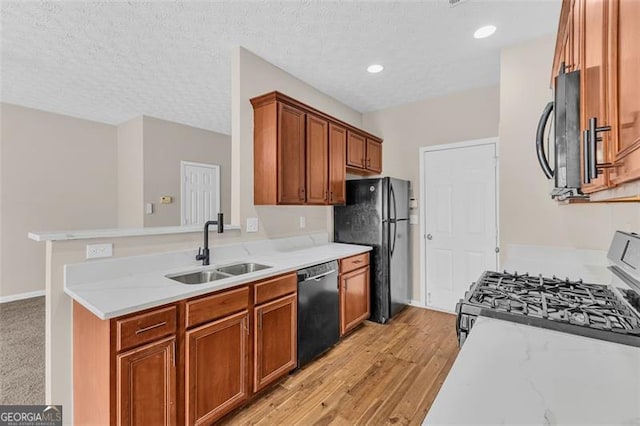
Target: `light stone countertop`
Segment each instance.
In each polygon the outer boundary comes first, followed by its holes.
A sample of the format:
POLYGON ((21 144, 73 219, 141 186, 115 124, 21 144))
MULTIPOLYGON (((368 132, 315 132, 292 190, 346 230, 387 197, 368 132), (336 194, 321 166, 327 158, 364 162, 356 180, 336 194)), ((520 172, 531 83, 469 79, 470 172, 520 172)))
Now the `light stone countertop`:
MULTIPOLYGON (((186 226, 169 226, 153 227, 131 228, 119 228, 101 229, 79 230, 54 231, 30 232, 26 235, 29 239, 40 242, 47 241, 62 241, 84 239, 141 236, 161 235, 203 232, 203 225, 190 225, 186 226)), ((237 231, 242 228, 238 225, 224 224, 225 231, 237 231)))
POLYGON ((640 425, 640 348, 484 317, 478 317, 451 370, 424 421, 425 425, 533 424, 540 425, 607 425, 611 424, 640 425))
POLYGON ((274 240, 267 240, 211 247, 211 265, 204 267, 195 260, 196 250, 119 258, 65 265, 65 278, 64 291, 70 296, 101 319, 108 319, 196 296, 213 292, 326 262, 370 251, 372 247, 346 244, 329 243, 325 234, 274 240), (242 275, 197 285, 186 285, 165 277, 170 274, 208 269, 240 262, 252 262, 267 265, 271 268, 242 275))

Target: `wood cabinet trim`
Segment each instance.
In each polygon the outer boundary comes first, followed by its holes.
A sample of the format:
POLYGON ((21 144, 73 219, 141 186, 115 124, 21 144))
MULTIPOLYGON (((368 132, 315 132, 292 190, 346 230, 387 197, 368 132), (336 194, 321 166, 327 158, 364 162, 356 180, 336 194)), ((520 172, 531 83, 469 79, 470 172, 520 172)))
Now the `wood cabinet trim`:
POLYGON ((356 127, 337 118, 323 112, 309 105, 288 96, 278 91, 273 91, 251 99, 249 99, 254 109, 275 101, 282 102, 299 109, 303 110, 308 113, 310 113, 348 129, 364 135, 364 136, 378 141, 382 144, 383 140, 377 136, 356 127))

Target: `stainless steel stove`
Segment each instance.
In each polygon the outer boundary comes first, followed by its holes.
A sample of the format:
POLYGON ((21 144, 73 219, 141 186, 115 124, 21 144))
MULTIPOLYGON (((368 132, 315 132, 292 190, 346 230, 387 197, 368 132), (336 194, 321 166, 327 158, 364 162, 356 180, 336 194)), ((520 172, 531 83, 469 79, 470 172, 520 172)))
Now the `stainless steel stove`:
POLYGON ((527 274, 485 271, 457 305, 457 330, 460 347, 462 346, 477 317, 484 316, 606 340, 640 347, 640 295, 640 239, 638 235, 616 232, 607 258, 614 264, 608 268, 630 288, 622 289, 607 285, 586 283, 581 280, 570 280, 566 278, 534 276, 527 274))

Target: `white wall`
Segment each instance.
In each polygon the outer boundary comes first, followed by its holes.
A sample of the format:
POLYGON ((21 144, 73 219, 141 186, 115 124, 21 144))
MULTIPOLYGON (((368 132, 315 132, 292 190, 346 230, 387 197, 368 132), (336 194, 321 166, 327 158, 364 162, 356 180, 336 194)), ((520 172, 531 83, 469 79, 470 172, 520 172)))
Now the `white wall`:
POLYGON ((331 231, 332 211, 330 207, 315 206, 311 207, 301 206, 255 206, 253 202, 253 109, 249 100, 254 97, 276 90, 281 92, 355 126, 362 127, 362 115, 357 112, 243 48, 239 47, 233 50, 232 95, 232 212, 233 222, 244 226, 247 217, 258 217, 260 222, 260 232, 256 234, 248 234, 246 238, 270 238, 322 231, 331 231), (298 228, 298 216, 306 216, 306 229, 302 230, 298 228))
MULTIPOLYGON (((553 98, 550 86, 550 76, 556 36, 548 36, 503 49, 501 57, 500 104, 500 214, 501 247, 512 244, 570 247, 584 249, 606 250, 616 229, 640 231, 640 204, 582 204, 562 205, 550 199, 551 181, 547 181, 539 167, 534 147, 537 122, 544 106, 553 98)), ((504 260, 508 254, 504 249, 501 256, 504 260)))
POLYGON ((231 209, 231 137, 220 133, 146 116, 143 119, 143 169, 143 196, 144 202, 154 203, 154 214, 144 215, 144 226, 179 226, 181 218, 181 178, 180 161, 189 161, 220 165, 220 199, 222 211, 225 216, 225 221, 229 224, 231 209), (173 196, 173 204, 160 204, 160 198, 163 194, 173 196))
MULTIPOLYGON (((493 86, 456 93, 447 96, 415 102, 384 110, 364 114, 363 123, 365 129, 384 138, 383 147, 383 175, 410 180, 415 198, 419 201, 421 190, 419 179, 419 168, 420 164, 419 151, 420 147, 450 143, 496 136, 498 132, 499 98, 498 87, 493 86)), ((417 301, 421 300, 423 290, 420 284, 420 238, 418 225, 411 225, 412 249, 412 265, 413 299, 417 301)), ((412 210, 411 214, 419 214, 418 209, 412 210)))
POLYGON ((2 200, 0 245, 2 254, 0 274, 0 297, 43 290, 45 286, 45 249, 43 245, 26 238, 29 231, 65 229, 106 228, 116 226, 117 186, 115 177, 116 163, 116 127, 100 123, 3 103, 0 107, 2 122, 0 144, 2 152, 0 174, 2 200))

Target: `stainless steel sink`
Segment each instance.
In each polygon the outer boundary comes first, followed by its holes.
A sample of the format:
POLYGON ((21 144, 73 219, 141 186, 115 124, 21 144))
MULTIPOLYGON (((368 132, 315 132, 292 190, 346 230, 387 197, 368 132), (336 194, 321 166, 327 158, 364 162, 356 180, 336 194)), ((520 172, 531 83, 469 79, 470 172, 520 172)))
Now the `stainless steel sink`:
POLYGON ((270 266, 254 263, 240 263, 238 264, 230 265, 222 267, 217 268, 218 272, 235 276, 254 272, 270 268, 272 267, 270 266))
POLYGON ((202 271, 198 271, 186 273, 167 275, 166 277, 185 284, 201 284, 222 279, 229 278, 233 275, 222 273, 216 270, 204 270, 202 271))

